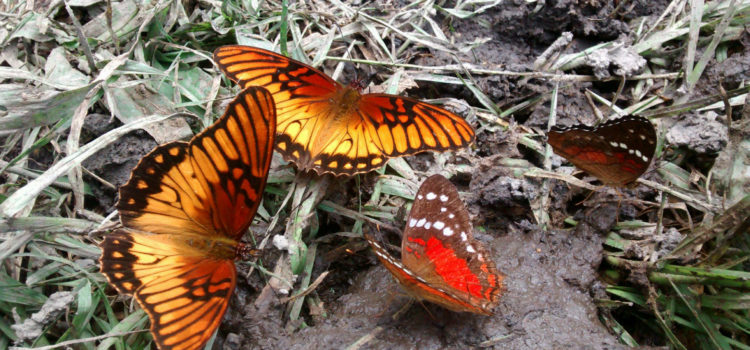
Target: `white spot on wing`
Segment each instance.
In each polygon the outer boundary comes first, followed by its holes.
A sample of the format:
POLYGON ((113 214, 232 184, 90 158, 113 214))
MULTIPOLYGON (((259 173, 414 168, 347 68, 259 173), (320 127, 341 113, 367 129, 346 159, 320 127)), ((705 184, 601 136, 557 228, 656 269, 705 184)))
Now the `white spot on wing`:
POLYGON ((416 227, 421 227, 426 223, 426 219, 424 218, 420 219, 416 224, 416 227))
POLYGON ((423 196, 422 195, 418 195, 417 198, 417 199, 421 199, 419 200, 423 199, 423 196))
POLYGON ((623 149, 628 149, 626 144, 622 143, 619 143, 619 147, 623 149))
POLYGON ((411 219, 410 219, 409 223, 409 227, 414 227, 416 225, 417 221, 417 220, 413 218, 411 219))
POLYGON ((434 223, 434 227, 439 230, 444 228, 443 227, 445 226, 443 222, 441 221, 437 221, 434 223))
POLYGON ((442 194, 440 195, 440 199, 442 202, 446 202, 448 200, 448 196, 442 194))
POLYGON ((431 226, 432 225, 431 222, 426 222, 424 226, 425 229, 429 229, 431 226))
POLYGON ((477 251, 472 247, 474 246, 468 245, 467 246, 466 250, 470 253, 474 253, 477 251))
POLYGON ((454 231, 449 227, 447 227, 443 229, 443 235, 448 236, 449 236, 453 235, 454 231))
POLYGON ((467 236, 465 232, 461 232, 461 235, 460 233, 462 241, 467 241, 467 236))
POLYGON ((610 144, 612 147, 616 147, 619 145, 615 142, 610 142, 610 144))
POLYGON ((441 207, 441 212, 443 212, 447 211, 447 208, 443 207, 441 207))
POLYGON ((435 193, 431 192, 430 192, 426 195, 426 199, 428 200, 432 200, 436 198, 438 196, 435 193))
POLYGON ((635 151, 636 156, 641 157, 642 155, 642 153, 638 150, 635 151))
POLYGON ((452 213, 450 213, 449 216, 450 219, 452 219, 456 216, 452 213))

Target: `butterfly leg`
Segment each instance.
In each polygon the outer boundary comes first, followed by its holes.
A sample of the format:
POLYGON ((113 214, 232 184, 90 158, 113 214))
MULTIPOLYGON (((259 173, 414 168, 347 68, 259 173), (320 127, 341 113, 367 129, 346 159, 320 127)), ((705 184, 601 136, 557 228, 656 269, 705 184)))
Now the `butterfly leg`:
POLYGON ((432 314, 423 301, 420 300, 419 303, 422 307, 427 313, 432 320, 433 322, 438 323, 438 321, 436 317, 432 314))
POLYGON ((399 291, 395 291, 391 290, 388 294, 388 298, 385 302, 386 307, 382 311, 375 315, 376 319, 382 317, 389 309, 394 300, 397 295, 402 296, 407 296, 407 303, 400 307, 399 310, 394 313, 391 317, 394 321, 401 317, 400 316, 410 308, 414 301, 413 297, 409 295, 399 291))
POLYGON ((600 190, 606 186, 607 185, 600 185, 594 190, 589 192, 585 198, 577 203, 576 202, 576 206, 580 206, 581 205, 585 202, 589 200, 589 199, 592 195, 600 190))

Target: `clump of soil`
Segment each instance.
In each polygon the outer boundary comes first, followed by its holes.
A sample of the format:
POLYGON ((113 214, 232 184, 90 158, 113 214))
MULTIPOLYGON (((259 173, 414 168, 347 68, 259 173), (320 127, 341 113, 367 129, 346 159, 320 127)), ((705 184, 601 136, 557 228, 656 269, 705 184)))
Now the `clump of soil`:
MULTIPOLYGON (((157 146, 156 142, 143 131, 136 131, 121 137, 110 146, 103 149, 85 160, 82 164, 85 168, 93 173, 98 174, 105 180, 116 187, 123 185, 129 179, 131 171, 138 163, 141 158, 157 146)), ((95 138, 116 126, 117 121, 107 115, 99 114, 91 114, 86 117, 84 128, 84 136, 95 138)), ((116 198, 116 190, 106 186, 99 185, 99 182, 87 176, 86 181, 97 185, 91 187, 95 198, 100 206, 109 212, 113 209, 116 198)))

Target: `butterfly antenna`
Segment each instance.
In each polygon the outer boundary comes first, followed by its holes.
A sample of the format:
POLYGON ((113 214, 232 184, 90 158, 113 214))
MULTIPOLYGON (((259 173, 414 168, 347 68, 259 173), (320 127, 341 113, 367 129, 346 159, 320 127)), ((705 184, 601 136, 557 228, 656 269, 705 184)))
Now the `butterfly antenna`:
POLYGON ((388 231, 395 233, 400 237, 403 236, 401 229, 395 226, 377 220, 369 217, 358 212, 353 212, 352 215, 353 218, 363 220, 369 227, 374 226, 378 233, 381 233, 381 227, 388 231))
POLYGON ((621 206, 621 204, 624 198, 622 191, 618 188, 615 188, 615 193, 617 194, 618 198, 617 203, 615 216, 616 220, 616 225, 619 224, 619 218, 621 206))
POLYGON ((367 93, 370 93, 370 83, 374 81, 376 79, 373 79, 377 76, 377 72, 372 72, 368 75, 367 80, 367 86, 368 90, 367 93))
POLYGON ((601 185, 600 185, 595 189, 594 190, 589 192, 585 198, 577 203, 576 202, 576 206, 580 206, 581 205, 585 202, 588 201, 593 194, 601 190, 601 189, 606 187, 607 186, 603 184, 601 185))
MULTIPOLYGON (((615 106, 617 101, 620 97, 625 86, 625 82, 626 82, 625 76, 622 76, 617 90, 616 93, 608 107, 608 109, 614 112, 616 112, 615 106)), ((606 122, 606 120, 602 120, 602 122, 606 122)), ((618 112, 618 117, 620 116, 618 112)))
POLYGON ((345 40, 345 38, 343 34, 343 32, 339 24, 337 23, 333 23, 333 25, 337 28, 335 29, 339 32, 341 40, 345 40))
POLYGON ((372 222, 366 221, 372 225, 375 225, 376 229, 379 233, 381 232, 380 228, 382 227, 384 230, 389 231, 398 235, 399 235, 399 237, 403 236, 403 233, 401 229, 395 226, 382 222, 372 222))

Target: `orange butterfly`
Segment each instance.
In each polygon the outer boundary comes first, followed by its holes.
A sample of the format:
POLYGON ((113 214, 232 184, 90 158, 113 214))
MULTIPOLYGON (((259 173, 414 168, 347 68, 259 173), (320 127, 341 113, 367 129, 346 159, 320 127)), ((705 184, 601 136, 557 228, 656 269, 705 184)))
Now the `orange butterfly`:
POLYGON ((272 93, 276 103, 278 120, 276 149, 288 160, 294 162, 302 169, 314 169, 318 174, 351 175, 370 171, 384 165, 386 158, 411 154, 428 150, 440 151, 453 150, 466 146, 474 140, 474 131, 468 123, 456 115, 441 108, 406 97, 384 94, 361 94, 357 88, 344 86, 313 67, 270 51, 246 46, 223 46, 214 51, 214 60, 228 77, 242 86, 263 86, 272 93))
POLYGON ((159 349, 197 349, 203 346, 218 327, 236 283, 236 272, 233 260, 246 254, 249 249, 239 241, 251 223, 261 200, 271 162, 276 124, 274 100, 268 90, 253 86, 239 94, 229 105, 224 115, 214 124, 188 142, 178 141, 159 146, 143 158, 134 169, 128 182, 120 188, 120 198, 117 205, 124 228, 107 235, 101 244, 101 270, 120 293, 132 294, 151 319, 151 333, 159 349))

